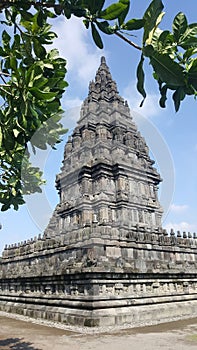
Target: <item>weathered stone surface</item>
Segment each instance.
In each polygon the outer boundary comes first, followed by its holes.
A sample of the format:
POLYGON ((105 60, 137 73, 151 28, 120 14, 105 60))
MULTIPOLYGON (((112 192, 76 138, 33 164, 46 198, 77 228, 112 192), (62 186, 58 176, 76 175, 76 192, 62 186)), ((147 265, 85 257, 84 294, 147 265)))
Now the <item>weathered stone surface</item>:
POLYGON ((102 58, 95 80, 90 83, 88 96, 82 105, 80 118, 72 135, 65 146, 63 165, 61 171, 56 180, 60 200, 43 235, 21 243, 5 247, 0 264, 0 309, 32 316, 53 319, 61 322, 91 326, 128 323, 140 324, 145 318, 147 323, 155 323, 178 318, 196 316, 197 284, 197 236, 190 233, 176 234, 172 229, 169 235, 161 226, 162 209, 157 196, 158 186, 161 180, 149 156, 148 148, 131 117, 127 103, 119 95, 104 58, 102 58))

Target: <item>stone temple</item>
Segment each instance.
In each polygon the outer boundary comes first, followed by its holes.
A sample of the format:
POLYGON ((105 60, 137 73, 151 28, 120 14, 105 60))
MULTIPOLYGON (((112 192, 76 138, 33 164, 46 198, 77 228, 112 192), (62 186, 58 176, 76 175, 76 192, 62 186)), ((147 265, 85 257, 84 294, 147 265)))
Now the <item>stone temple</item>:
POLYGON ((127 103, 118 93, 116 85, 103 56, 95 78, 90 84, 88 96, 83 103, 79 120, 73 133, 65 145, 63 165, 56 179, 56 185, 61 198, 43 235, 27 241, 5 247, 0 262, 0 310, 82 326, 130 325, 135 326, 158 323, 197 316, 197 234, 175 232, 171 230, 169 234, 161 227, 162 209, 158 200, 157 191, 161 179, 150 158, 148 148, 144 139, 140 134, 131 116, 127 103))

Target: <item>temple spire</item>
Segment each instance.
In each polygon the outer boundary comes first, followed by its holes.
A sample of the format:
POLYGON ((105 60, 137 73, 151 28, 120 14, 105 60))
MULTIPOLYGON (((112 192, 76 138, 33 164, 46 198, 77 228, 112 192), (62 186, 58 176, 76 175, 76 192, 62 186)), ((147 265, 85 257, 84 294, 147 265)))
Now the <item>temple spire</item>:
POLYGON ((97 101, 104 100, 108 102, 111 102, 117 100, 123 103, 123 99, 119 96, 116 83, 112 78, 109 68, 106 63, 105 57, 103 55, 101 58, 101 62, 96 74, 95 79, 95 80, 90 82, 89 87, 89 92, 88 96, 89 100, 93 101, 97 101))

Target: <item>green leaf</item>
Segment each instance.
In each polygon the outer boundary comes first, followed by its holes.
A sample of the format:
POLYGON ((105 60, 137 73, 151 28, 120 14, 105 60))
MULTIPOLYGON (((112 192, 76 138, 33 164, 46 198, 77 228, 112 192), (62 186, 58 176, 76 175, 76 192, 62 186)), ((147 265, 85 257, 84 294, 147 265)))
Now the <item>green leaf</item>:
POLYGON ((7 54, 0 45, 0 56, 5 57, 3 56, 7 56, 7 54))
POLYGON ((29 87, 33 86, 35 79, 38 79, 42 77, 43 75, 43 71, 42 67, 44 65, 40 62, 36 62, 29 67, 26 72, 26 83, 29 87))
POLYGON ((53 32, 48 32, 48 33, 43 36, 45 37, 42 37, 42 44, 52 44, 53 41, 56 37, 57 39, 57 34, 53 32))
POLYGON ((197 58, 196 58, 194 59, 193 59, 189 69, 188 72, 188 81, 189 85, 192 85, 196 91, 197 89, 197 58))
POLYGON ((172 30, 173 28, 173 34, 176 41, 178 43, 180 38, 185 32, 187 28, 188 25, 186 16, 181 12, 179 12, 175 17, 173 23, 172 30))
POLYGON ((10 208, 11 204, 9 203, 5 204, 3 204, 1 208, 1 211, 6 211, 10 208))
POLYGON ((37 79, 34 79, 33 82, 33 86, 38 88, 40 89, 47 85, 49 82, 50 81, 46 78, 44 78, 43 76, 37 79))
POLYGON ((83 22, 87 30, 89 27, 90 21, 85 19, 84 21, 83 19, 83 22))
POLYGON ((23 2, 22 6, 25 11, 28 11, 31 7, 31 3, 24 1, 23 2))
POLYGON ((44 62, 43 65, 45 68, 52 69, 54 68, 53 64, 50 62, 44 62))
POLYGON ((96 14, 97 11, 101 11, 102 8, 105 2, 105 0, 89 0, 88 3, 88 9, 89 9, 91 14, 96 14))
POLYGON ((38 39, 34 38, 33 42, 33 46, 34 50, 36 56, 42 59, 46 56, 46 48, 45 50, 44 46, 41 45, 38 39))
POLYGON ((150 62, 159 78, 161 79, 161 81, 166 83, 170 88, 175 89, 180 86, 184 86, 185 85, 184 74, 184 70, 178 63, 174 61, 166 54, 161 54, 157 52, 154 51, 150 57, 150 62))
POLYGON ((52 100, 56 97, 57 93, 55 92, 48 92, 42 91, 39 89, 35 87, 30 88, 29 90, 33 96, 40 100, 52 100))
POLYGON ((104 10, 100 12, 98 18, 102 18, 108 20, 110 20, 117 19, 127 7, 122 3, 119 2, 111 5, 104 10))
POLYGON ((164 31, 162 31, 159 37, 159 41, 163 43, 162 44, 165 46, 170 40, 170 45, 173 41, 173 38, 170 32, 171 31, 166 30, 164 31))
POLYGON ((189 35, 195 36, 196 34, 197 36, 197 23, 193 23, 189 24, 186 32, 188 32, 184 34, 189 35))
POLYGON ((99 33, 98 32, 94 24, 95 23, 91 23, 92 34, 95 44, 101 49, 103 49, 103 45, 102 40, 99 33))
POLYGON ((184 33, 180 38, 179 42, 179 46, 183 47, 185 49, 190 48, 188 47, 192 46, 192 42, 194 42, 194 47, 196 46, 196 42, 197 28, 197 23, 193 23, 189 25, 188 25, 184 33), (191 42, 191 46, 190 44, 191 42))
POLYGON ((151 57, 154 53, 155 52, 153 46, 152 45, 148 45, 144 47, 143 50, 143 54, 148 57, 151 57))
POLYGON ((70 19, 71 15, 71 10, 65 5, 63 9, 63 12, 66 18, 69 19, 70 19))
POLYGON ((197 75, 197 58, 194 58, 191 63, 188 71, 189 74, 193 74, 197 75))
POLYGON ((17 193, 15 188, 12 188, 11 191, 12 195, 15 197, 17 193))
POLYGON ((141 29, 144 25, 145 21, 144 19, 132 19, 130 20, 124 24, 123 29, 128 30, 137 30, 141 29))
POLYGON ((10 66, 15 72, 17 69, 17 61, 16 57, 12 56, 10 58, 10 66))
POLYGON ((5 9, 5 16, 9 23, 12 19, 12 17, 10 12, 6 7, 5 9))
POLYGON ((147 39, 146 43, 147 41, 148 43, 150 38, 151 45, 153 46, 154 50, 158 51, 162 51, 160 52, 164 53, 163 50, 164 52, 164 47, 162 46, 164 46, 160 39, 161 33, 162 35, 162 30, 161 30, 158 28, 156 28, 152 34, 153 34, 151 38, 151 36, 147 39))
MULTIPOLYGON (((60 106, 60 104, 58 102, 54 101, 49 103, 49 108, 52 113, 55 112, 53 113, 57 112, 60 106)), ((57 115, 56 120, 54 121, 58 121, 57 122, 61 119, 61 116, 57 115)), ((54 116, 53 119, 54 120, 54 116)))
POLYGON ((39 27, 43 27, 44 23, 45 23, 45 19, 44 14, 42 10, 39 10, 38 13, 37 19, 37 23, 39 27))
POLYGON ((110 35, 114 33, 114 30, 110 27, 108 22, 107 21, 97 22, 96 20, 96 23, 99 29, 106 34, 110 35))
MULTIPOLYGON (((55 12, 58 16, 62 14, 63 10, 62 5, 54 5, 54 10, 55 12)), ((71 16, 71 13, 70 14, 71 16)))
MULTIPOLYGON (((59 53, 57 49, 53 49, 51 50, 47 53, 47 57, 49 60, 53 60, 59 57, 59 53)), ((65 60, 64 62, 66 62, 65 60)))
POLYGON ((189 24, 185 32, 184 31, 183 39, 188 37, 189 35, 189 37, 196 36, 197 34, 197 23, 192 23, 190 24, 189 24))
POLYGON ((174 93, 173 96, 174 104, 176 113, 179 109, 181 101, 185 98, 185 92, 183 87, 178 87, 174 93))
POLYGON ((167 90, 168 88, 166 84, 164 86, 160 88, 160 91, 161 97, 159 101, 160 106, 163 108, 164 108, 166 107, 165 103, 167 99, 167 90))
POLYGON ((15 50, 20 50, 21 40, 21 38, 19 34, 15 34, 14 37, 14 41, 12 45, 12 49, 15 50))
POLYGON ((120 26, 123 24, 126 17, 128 13, 130 6, 130 0, 119 0, 119 2, 126 6, 125 10, 118 16, 119 27, 120 26))
POLYGON ((53 14, 55 13, 46 9, 44 10, 45 16, 46 19, 47 17, 50 18, 56 18, 57 17, 56 14, 53 14))
POLYGON ((99 13, 102 9, 105 2, 105 0, 95 0, 96 5, 95 3, 96 11, 99 11, 99 13))
POLYGON ((18 120, 18 124, 20 128, 24 131, 26 131, 27 127, 27 120, 21 112, 21 115, 19 115, 18 120))
POLYGON ((19 134, 20 133, 18 129, 13 129, 13 131, 15 138, 17 138, 19 134))
POLYGON ((10 42, 11 38, 9 34, 4 30, 2 34, 2 41, 4 45, 6 45, 10 42))
POLYGON ((33 16, 31 13, 23 10, 20 10, 21 19, 27 21, 32 22, 33 16))
POLYGON ((164 12, 161 12, 156 21, 155 25, 151 31, 150 30, 149 35, 147 39, 146 40, 146 44, 152 44, 153 39, 154 37, 154 41, 156 39, 157 35, 159 36, 161 34, 161 30, 158 27, 158 26, 160 23, 162 19, 165 14, 164 12), (159 35, 157 34, 159 33, 159 35))
POLYGON ((183 59, 186 60, 195 54, 197 54, 197 48, 188 48, 185 52, 183 56, 183 59))
POLYGON ((85 17, 86 13, 86 10, 85 9, 77 8, 78 9, 73 9, 73 14, 77 17, 85 17))
POLYGON ((143 104, 146 97, 146 93, 144 87, 144 74, 143 67, 144 57, 142 53, 140 61, 137 68, 137 89, 139 92, 143 97, 143 99, 140 105, 141 108, 143 104))
POLYGON ((143 42, 144 44, 149 37, 150 33, 158 24, 158 18, 161 19, 161 14, 164 7, 162 1, 160 0, 153 0, 145 12, 143 18, 145 20, 144 29, 143 42))
POLYGON ((15 138, 13 132, 11 130, 7 129, 8 130, 4 130, 3 138, 2 143, 4 148, 9 152, 9 151, 13 151, 13 150, 15 146, 15 138))
POLYGON ((180 46, 186 50, 189 48, 197 48, 197 38, 195 37, 189 37, 184 41, 180 42, 179 45, 180 46))

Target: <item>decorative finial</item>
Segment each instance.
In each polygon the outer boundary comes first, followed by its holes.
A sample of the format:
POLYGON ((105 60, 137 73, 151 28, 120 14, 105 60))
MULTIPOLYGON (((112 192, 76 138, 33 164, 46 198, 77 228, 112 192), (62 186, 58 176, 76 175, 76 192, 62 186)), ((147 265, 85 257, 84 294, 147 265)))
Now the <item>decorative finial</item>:
POLYGON ((106 60, 104 56, 102 56, 101 59, 101 64, 106 64, 106 60))

